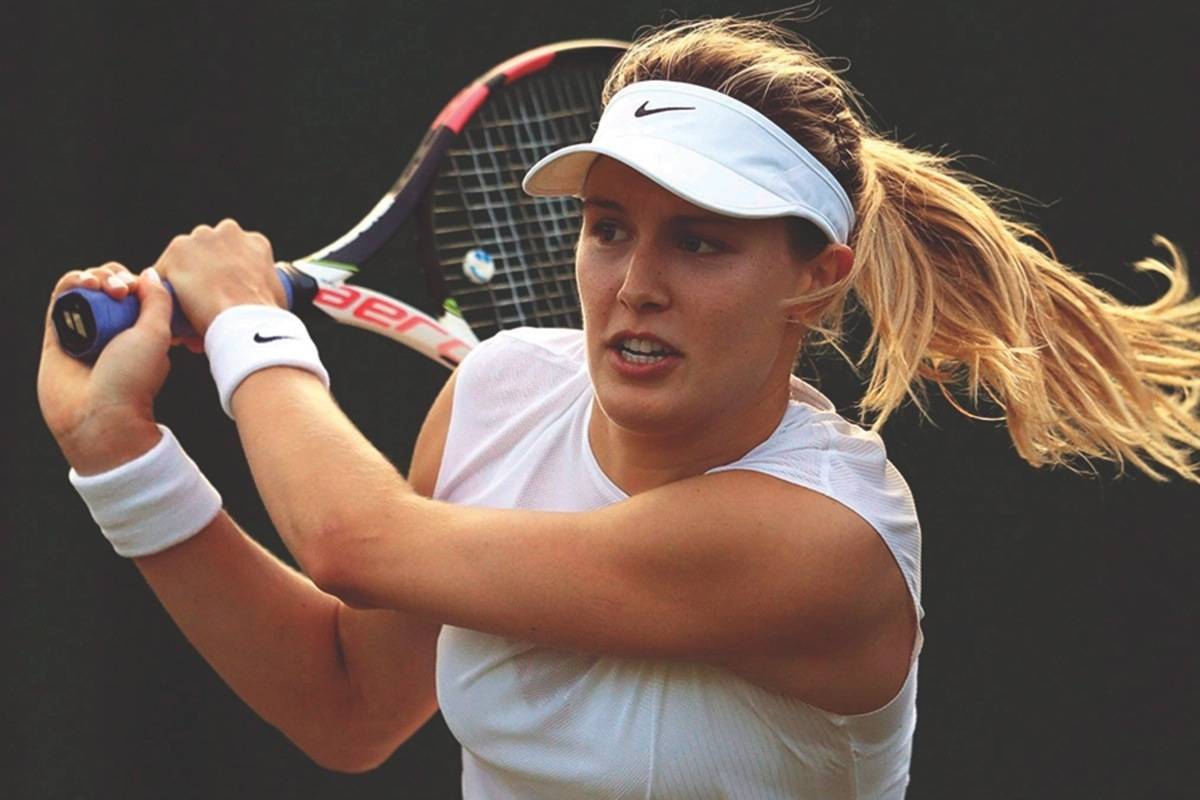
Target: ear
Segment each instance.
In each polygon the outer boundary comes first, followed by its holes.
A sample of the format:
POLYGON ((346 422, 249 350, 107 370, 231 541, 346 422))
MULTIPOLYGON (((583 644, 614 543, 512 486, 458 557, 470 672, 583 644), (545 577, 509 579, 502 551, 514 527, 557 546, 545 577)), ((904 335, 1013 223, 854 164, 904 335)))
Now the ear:
POLYGON ((827 287, 844 280, 849 273, 854 261, 854 252, 848 245, 834 242, 828 245, 816 256, 809 263, 806 268, 809 274, 808 283, 808 291, 813 291, 827 287))
MULTIPOLYGON (((838 243, 829 243, 818 254, 799 266, 795 297, 800 297, 825 288, 843 280, 847 277, 853 264, 854 251, 846 245, 838 243)), ((787 309, 786 318, 789 323, 804 323, 804 302, 787 309)))

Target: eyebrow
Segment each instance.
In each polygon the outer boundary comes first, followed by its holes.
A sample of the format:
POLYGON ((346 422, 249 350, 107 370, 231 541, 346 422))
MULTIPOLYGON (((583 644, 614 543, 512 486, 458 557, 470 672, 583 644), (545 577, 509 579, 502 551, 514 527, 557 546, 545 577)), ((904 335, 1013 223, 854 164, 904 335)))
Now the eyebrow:
POLYGON ((604 198, 596 197, 584 197, 582 203, 585 208, 591 206, 608 209, 624 213, 625 208, 615 201, 604 198))
MULTIPOLYGON (((736 223, 737 219, 714 213, 706 212, 701 214, 689 215, 678 215, 670 217, 668 222, 675 225, 706 224, 731 225, 736 223)), ((603 208, 621 213, 629 213, 622 205, 614 200, 602 197, 584 197, 582 203, 584 208, 591 207, 603 208)))

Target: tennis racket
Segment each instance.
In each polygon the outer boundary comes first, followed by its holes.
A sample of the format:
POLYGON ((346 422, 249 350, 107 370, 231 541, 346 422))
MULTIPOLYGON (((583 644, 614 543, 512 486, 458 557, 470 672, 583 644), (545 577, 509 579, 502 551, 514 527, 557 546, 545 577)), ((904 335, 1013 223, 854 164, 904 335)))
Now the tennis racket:
MULTIPOLYGON (((449 367, 456 366, 472 347, 500 330, 520 326, 580 327, 582 321, 574 276, 574 249, 580 228, 580 213, 574 199, 529 197, 521 189, 522 176, 536 161, 558 147, 589 140, 600 115, 600 90, 610 68, 627 45, 621 41, 591 39, 552 44, 520 54, 496 66, 461 91, 437 116, 398 180, 362 220, 334 242, 303 258, 276 265, 292 306, 310 302, 337 321, 387 336, 449 367), (417 255, 429 286, 425 308, 350 282, 408 220, 417 219, 417 255)), ((117 302, 99 290, 73 289, 56 298, 52 316, 62 349, 79 358, 94 358, 113 336, 133 324, 138 312, 136 297, 117 302)), ((182 336, 192 332, 177 305, 172 332, 182 336)))

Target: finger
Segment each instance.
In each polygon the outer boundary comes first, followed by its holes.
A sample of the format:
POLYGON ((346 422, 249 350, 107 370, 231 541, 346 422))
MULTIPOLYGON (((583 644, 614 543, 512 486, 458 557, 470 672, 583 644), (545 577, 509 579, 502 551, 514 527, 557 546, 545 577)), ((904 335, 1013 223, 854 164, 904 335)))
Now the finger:
POLYGON ((134 277, 132 272, 126 266, 119 262, 113 261, 109 261, 95 267, 90 268, 86 271, 107 275, 113 274, 128 277, 134 277))
POLYGON ((51 293, 51 304, 58 295, 67 290, 78 287, 89 273, 84 270, 77 270, 66 271, 57 281, 51 293))
POLYGON ((117 262, 109 262, 103 265, 82 270, 74 270, 65 274, 56 285, 53 292, 54 296, 73 288, 83 288, 103 291, 121 300, 127 293, 129 288, 136 279, 125 267, 117 262))
POLYGON ((173 300, 154 268, 149 268, 142 273, 144 279, 136 282, 135 293, 141 305, 140 312, 135 327, 148 330, 168 340, 170 339, 170 323, 173 310, 173 300))
POLYGON ((98 279, 100 289, 116 300, 123 300, 129 293, 130 288, 135 281, 134 277, 128 269, 116 262, 109 262, 101 266, 92 268, 86 272, 98 279))
POLYGON ((71 288, 82 288, 99 291, 102 287, 103 276, 98 274, 91 269, 85 269, 83 270, 76 270, 69 274, 75 278, 71 285, 65 287, 59 291, 65 291, 71 288))
POLYGON ((137 283, 138 276, 124 265, 116 261, 106 263, 104 266, 110 269, 114 275, 123 281, 128 288, 132 291, 132 287, 137 283))

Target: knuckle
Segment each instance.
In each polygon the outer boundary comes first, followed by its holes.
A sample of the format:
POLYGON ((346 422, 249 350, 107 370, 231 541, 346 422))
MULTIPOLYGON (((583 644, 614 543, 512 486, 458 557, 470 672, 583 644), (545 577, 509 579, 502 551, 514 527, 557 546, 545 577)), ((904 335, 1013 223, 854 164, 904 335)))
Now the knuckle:
POLYGON ((86 274, 81 270, 70 270, 62 274, 56 282, 54 292, 55 293, 66 287, 81 281, 86 274))
POLYGON ((216 226, 217 230, 240 230, 239 224, 231 218, 228 217, 221 220, 216 226))

